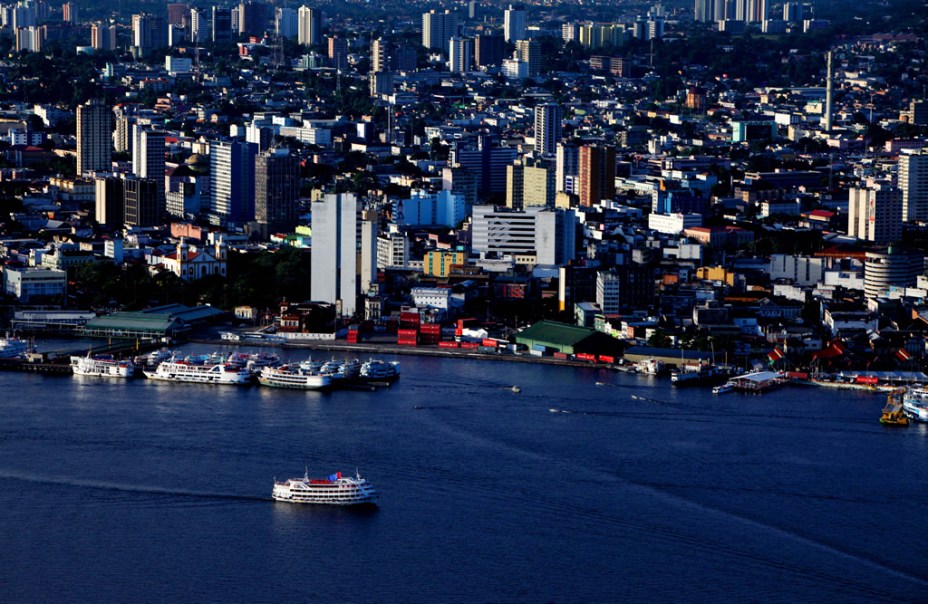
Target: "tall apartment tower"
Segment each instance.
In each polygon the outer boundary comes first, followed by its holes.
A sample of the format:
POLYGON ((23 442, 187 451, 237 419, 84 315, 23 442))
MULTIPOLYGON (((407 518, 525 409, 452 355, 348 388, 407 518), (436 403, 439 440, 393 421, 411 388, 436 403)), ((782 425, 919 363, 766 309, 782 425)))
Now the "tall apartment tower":
POLYGON ((510 4, 508 9, 504 10, 504 39, 508 42, 515 42, 526 38, 526 11, 524 5, 514 5, 510 4))
POLYGON ((110 227, 121 227, 125 221, 124 180, 115 174, 108 173, 106 174, 98 174, 95 178, 95 219, 98 224, 110 227))
POLYGON ((832 52, 828 50, 827 57, 827 71, 825 108, 824 123, 824 128, 826 132, 831 132, 832 128, 832 117, 833 109, 832 105, 833 97, 833 82, 832 59, 832 52))
POLYGON ((371 43, 370 73, 389 71, 389 64, 388 43, 381 38, 376 38, 371 43))
POLYGON ((154 50, 167 47, 168 45, 167 34, 167 25, 166 20, 162 17, 144 13, 132 15, 133 43, 139 53, 144 56, 154 50))
POLYGON ((450 38, 457 35, 458 26, 457 17, 454 13, 449 10, 439 12, 433 9, 429 12, 422 15, 422 45, 430 49, 440 50, 448 55, 450 38))
POLYGON ((573 185, 579 172, 579 148, 575 143, 568 142, 556 144, 556 191, 560 192, 577 193, 574 189, 573 185), (568 177, 570 177, 570 185, 568 188, 568 177))
POLYGON ((887 184, 876 184, 866 188, 850 188, 848 234, 852 237, 881 244, 887 244, 900 240, 902 235, 902 191, 887 184))
POLYGON ((580 148, 578 165, 579 187, 578 193, 581 206, 592 206, 598 204, 605 199, 612 199, 615 194, 615 151, 614 147, 588 145, 580 148))
POLYGON ((159 204, 157 183, 154 179, 142 178, 128 174, 124 180, 124 220, 126 225, 133 226, 155 226, 161 223, 161 218, 163 210, 163 205, 159 204))
POLYGON ((232 24, 232 9, 227 7, 219 7, 213 6, 211 16, 211 25, 212 41, 215 43, 231 42, 233 29, 232 24))
POLYGON ((473 43, 473 39, 454 36, 449 40, 449 71, 455 73, 464 73, 472 71, 473 43))
POLYGON ((476 36, 475 45, 475 65, 479 68, 494 66, 498 66, 502 63, 504 51, 504 41, 502 36, 496 35, 480 34, 476 36))
POLYGON ((209 39, 210 29, 210 23, 206 12, 203 10, 192 8, 189 16, 191 35, 191 41, 195 44, 205 43, 209 39))
POLYGON ((91 29, 91 46, 96 50, 115 50, 116 46, 116 30, 115 26, 105 24, 97 22, 92 24, 91 29))
POLYGON ((149 179, 155 182, 157 202, 160 210, 164 210, 166 201, 165 196, 165 133, 149 130, 139 125, 135 125, 135 130, 133 156, 133 172, 142 179, 149 179))
POLYGON ((561 107, 554 103, 546 103, 535 107, 534 114, 534 129, 535 139, 534 148, 535 152, 544 156, 554 154, 558 143, 562 136, 562 116, 561 107))
POLYGON ((340 72, 346 71, 348 67, 348 43, 346 38, 335 35, 328 38, 327 42, 328 50, 328 56, 333 67, 340 72))
POLYGON ((267 239, 274 232, 291 230, 295 227, 299 211, 300 185, 299 160, 284 149, 262 152, 255 158, 255 219, 259 226, 263 238, 267 239))
POLYGON ((210 144, 210 175, 211 179, 210 202, 210 223, 215 225, 242 224, 253 220, 255 213, 255 158, 257 154, 258 144, 235 141, 233 142, 215 142, 210 144))
POLYGON ((515 42, 517 58, 528 65, 528 76, 533 77, 538 76, 541 72, 541 43, 537 40, 519 40, 515 42))
POLYGON ((298 37, 298 14, 296 9, 284 7, 280 7, 275 9, 275 30, 277 35, 283 38, 294 39, 298 37))
POLYGON ((322 34, 322 15, 320 11, 306 6, 301 6, 298 11, 298 44, 306 46, 315 46, 323 43, 322 34))
POLYGON ((111 170, 112 126, 113 117, 111 108, 100 99, 93 99, 77 107, 76 114, 77 126, 77 175, 79 176, 87 172, 111 170))
POLYGON ((311 272, 311 296, 313 300, 337 304, 339 315, 348 316, 355 314, 358 294, 358 259, 357 254, 358 232, 358 211, 356 195, 349 193, 336 194, 326 194, 323 199, 312 203, 312 226, 313 234, 311 272))
POLYGON ((928 220, 928 152, 924 151, 912 154, 904 153, 900 155, 898 165, 898 185, 902 192, 902 205, 903 221, 923 221, 928 220))

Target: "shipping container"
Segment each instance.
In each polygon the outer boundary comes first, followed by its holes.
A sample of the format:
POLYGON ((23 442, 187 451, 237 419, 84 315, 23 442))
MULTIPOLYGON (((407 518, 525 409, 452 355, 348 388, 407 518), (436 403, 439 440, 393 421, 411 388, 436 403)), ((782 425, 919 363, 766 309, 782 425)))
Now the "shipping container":
POLYGON ((603 355, 599 355, 599 361, 603 363, 605 363, 614 364, 615 360, 613 356, 603 355))
POLYGON ((554 358, 559 359, 565 360, 570 358, 570 355, 567 354, 562 352, 554 352, 553 354, 554 358))
POLYGON ((413 336, 413 337, 418 335, 418 329, 411 329, 405 328, 407 329, 397 329, 397 336, 413 336))
POLYGON ((480 344, 477 342, 461 342, 460 344, 460 348, 465 349, 476 349, 480 344))
POLYGON ((809 373, 805 372, 795 372, 789 371, 791 372, 786 372, 786 377, 793 379, 799 379, 804 380, 809 379, 809 373))
POLYGON ((419 328, 421 333, 438 334, 442 333, 441 332, 441 324, 421 324, 419 328))
POLYGON ((579 360, 593 362, 597 361, 595 355, 587 353, 578 353, 574 356, 579 360))
POLYGON ((856 376, 855 382, 859 384, 874 385, 878 384, 879 381, 877 377, 867 376, 856 376))
POLYGON ((458 348, 459 346, 458 342, 452 341, 439 341, 437 345, 441 348, 458 348))
POLYGON ((529 351, 532 356, 542 357, 544 353, 543 352, 542 350, 533 349, 529 351))
POLYGON ((487 347, 496 347, 497 343, 498 342, 494 339, 489 338, 485 338, 481 341, 481 345, 487 347))
POLYGON ((490 353, 494 354, 498 352, 496 347, 494 346, 487 346, 481 345, 477 347, 478 352, 485 353, 490 353))

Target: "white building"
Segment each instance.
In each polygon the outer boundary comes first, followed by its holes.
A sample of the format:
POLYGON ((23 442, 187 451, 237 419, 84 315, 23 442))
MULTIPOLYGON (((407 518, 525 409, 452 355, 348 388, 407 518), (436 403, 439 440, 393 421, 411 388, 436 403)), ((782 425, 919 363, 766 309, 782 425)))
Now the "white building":
POLYGON ((399 225, 424 226, 444 226, 452 228, 460 224, 466 217, 466 210, 465 197, 447 190, 431 193, 420 190, 416 190, 411 192, 411 198, 407 200, 403 199, 397 200, 396 205, 395 222, 399 225))
POLYGON ((577 217, 572 210, 550 210, 534 207, 523 211, 499 210, 492 206, 478 205, 473 208, 472 250, 482 256, 521 256, 535 254, 537 264, 557 265, 566 263, 575 258, 577 217))
POLYGON ((306 46, 315 46, 323 43, 322 34, 321 12, 317 9, 310 8, 306 6, 301 6, 298 10, 298 44, 306 46))
POLYGON ((452 290, 449 288, 413 287, 411 293, 415 307, 420 308, 424 308, 437 309, 447 311, 451 308, 452 290))
POLYGON ((7 267, 3 271, 4 292, 18 300, 21 304, 30 305, 61 305, 66 297, 67 285, 67 271, 63 270, 36 268, 24 268, 20 269, 7 267))
POLYGON ((409 241, 407 237, 400 233, 391 233, 386 236, 378 237, 377 246, 377 262, 378 268, 404 268, 408 267, 409 257, 409 241))
POLYGON ((703 216, 696 214, 670 214, 666 215, 662 214, 651 213, 648 218, 648 228, 654 231, 662 233, 676 235, 681 233, 688 228, 702 225, 703 216))
POLYGON ((596 302, 604 315, 611 316, 620 314, 620 304, 621 282, 620 276, 616 272, 598 271, 596 283, 596 302))
POLYGON ((899 155, 898 170, 898 185, 902 192, 902 209, 904 222, 917 220, 922 221, 928 220, 928 152, 923 151, 916 153, 908 153, 904 151, 899 155))
POLYGON ((825 269, 824 259, 804 256, 796 256, 785 254, 773 254, 770 259, 769 276, 772 281, 783 279, 789 280, 798 285, 814 285, 824 281, 825 269))
POLYGON ((903 213, 901 190, 884 183, 872 185, 868 188, 850 188, 848 234, 853 237, 881 244, 893 243, 901 238, 903 213))
POLYGON ((168 55, 165 58, 165 68, 169 75, 188 74, 192 72, 193 64, 191 58, 181 58, 168 55))
POLYGON ((314 301, 334 303, 342 316, 353 316, 357 309, 358 285, 358 204, 354 193, 326 194, 323 199, 312 203, 312 231, 311 296, 314 301))

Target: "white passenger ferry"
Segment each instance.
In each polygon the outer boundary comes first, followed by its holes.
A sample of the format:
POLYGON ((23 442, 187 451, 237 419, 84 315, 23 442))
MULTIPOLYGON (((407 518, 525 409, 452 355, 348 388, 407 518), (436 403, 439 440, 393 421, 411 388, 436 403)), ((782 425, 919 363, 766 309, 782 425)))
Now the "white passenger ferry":
POLYGON ((908 417, 921 422, 928 422, 928 389, 921 387, 910 387, 904 394, 902 400, 902 405, 903 411, 908 417))
POLYGON ((307 473, 301 478, 291 478, 282 482, 275 481, 272 493, 273 500, 295 503, 334 505, 342 506, 361 505, 374 505, 379 494, 368 481, 356 473, 356 477, 343 477, 341 471, 324 478, 310 478, 307 473))
POLYGON ((400 366, 399 362, 388 362, 375 359, 371 359, 361 365, 359 378, 361 381, 373 384, 390 384, 398 379, 400 375, 400 366))
POLYGON ((7 335, 6 337, 0 337, 0 358, 14 358, 24 356, 27 351, 28 353, 29 345, 27 341, 7 335))
POLYGON ((112 355, 105 354, 78 356, 71 356, 70 361, 73 375, 124 378, 128 378, 133 376, 135 372, 135 366, 133 362, 129 360, 117 360, 112 355))
POLYGON ((251 381, 251 374, 246 368, 238 367, 228 364, 196 364, 181 360, 162 361, 155 369, 144 371, 145 376, 151 379, 176 382, 215 384, 246 385, 251 381))
POLYGON ((309 390, 319 390, 329 388, 332 384, 330 375, 315 372, 296 366, 286 365, 279 367, 264 366, 258 375, 258 380, 261 385, 273 387, 309 390))

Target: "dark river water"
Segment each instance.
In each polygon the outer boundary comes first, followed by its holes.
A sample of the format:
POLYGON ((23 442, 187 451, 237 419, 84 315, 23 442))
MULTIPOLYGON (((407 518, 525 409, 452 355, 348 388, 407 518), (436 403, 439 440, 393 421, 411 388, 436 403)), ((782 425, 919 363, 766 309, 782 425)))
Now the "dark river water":
POLYGON ((68 601, 504 602, 739 601, 928 601, 928 531, 922 517, 928 503, 928 432, 925 425, 890 430, 877 423, 885 396, 790 387, 761 396, 713 395, 706 389, 675 389, 666 381, 593 370, 512 363, 401 357, 403 376, 394 387, 373 392, 294 392, 258 387, 240 388, 0 373, 0 596, 7 602, 68 601), (374 511, 301 506, 270 501, 273 479, 302 475, 306 465, 312 475, 359 471, 381 491, 380 506, 374 511))

